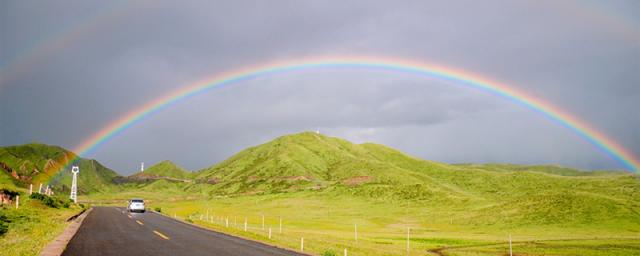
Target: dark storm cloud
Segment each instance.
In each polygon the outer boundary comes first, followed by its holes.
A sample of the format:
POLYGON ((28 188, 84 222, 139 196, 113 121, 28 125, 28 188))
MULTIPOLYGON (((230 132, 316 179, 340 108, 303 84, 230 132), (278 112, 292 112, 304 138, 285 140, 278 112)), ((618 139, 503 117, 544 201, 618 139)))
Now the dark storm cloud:
MULTIPOLYGON (((500 81, 549 101, 606 133, 634 152, 640 154, 639 116, 635 112, 639 107, 640 55, 640 6, 634 1, 620 1, 613 4, 588 4, 581 2, 449 1, 445 3, 414 1, 401 2, 237 1, 220 3, 208 1, 150 2, 131 4, 127 2, 60 2, 4 1, 0 5, 1 56, 19 56, 32 47, 112 8, 128 12, 98 26, 64 47, 40 60, 0 89, 0 145, 40 141, 73 148, 100 128, 132 109, 177 88, 211 75, 270 60, 317 55, 358 55, 393 56, 450 66, 500 81)), ((287 133, 319 129, 329 135, 344 137, 358 142, 371 141, 390 145, 425 159, 452 162, 556 163, 587 168, 618 168, 622 167, 566 129, 519 105, 476 90, 431 79, 404 74, 355 70, 314 70, 260 78, 197 96, 154 115, 108 142, 92 156, 124 174, 136 169, 139 161, 152 162, 171 159, 191 169, 201 168, 221 160, 239 150, 287 133)))

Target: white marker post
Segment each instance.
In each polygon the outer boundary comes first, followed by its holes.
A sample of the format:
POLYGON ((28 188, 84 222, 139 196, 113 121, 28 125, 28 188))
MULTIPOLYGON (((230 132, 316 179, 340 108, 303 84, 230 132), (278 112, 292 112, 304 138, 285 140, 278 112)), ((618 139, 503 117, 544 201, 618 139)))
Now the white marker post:
POLYGON ((16 197, 16 209, 20 208, 19 207, 19 200, 20 198, 18 194, 16 197))
POLYGON ((347 250, 345 247, 344 252, 344 256, 348 256, 347 250))
POLYGON ((262 215, 262 230, 266 229, 265 228, 265 217, 263 213, 262 215))
POLYGON ((226 227, 229 227, 229 220, 227 216, 225 220, 226 222, 226 227))
POLYGON ((42 188, 43 184, 41 182, 39 188, 38 193, 42 194, 42 188))
POLYGON ((244 226, 244 230, 246 233, 247 229, 247 219, 245 216, 244 226))
POLYGON ((357 224, 354 224, 354 229, 355 233, 354 231, 355 237, 355 241, 357 244, 358 238, 357 224))
POLYGON ((305 238, 301 237, 301 251, 304 252, 304 239, 305 238))
POLYGON ((268 238, 271 239, 272 235, 272 231, 271 226, 268 230, 268 238))
POLYGON ((509 234, 509 255, 512 256, 513 256, 512 251, 512 243, 511 234, 509 234))
POLYGON ((407 231, 407 243, 406 245, 407 255, 409 255, 410 249, 410 229, 408 226, 407 231))
POLYGON ((30 184, 29 190, 29 194, 31 195, 33 190, 33 184, 30 184))
POLYGON ((282 217, 280 217, 279 222, 279 232, 281 235, 282 231, 282 217))

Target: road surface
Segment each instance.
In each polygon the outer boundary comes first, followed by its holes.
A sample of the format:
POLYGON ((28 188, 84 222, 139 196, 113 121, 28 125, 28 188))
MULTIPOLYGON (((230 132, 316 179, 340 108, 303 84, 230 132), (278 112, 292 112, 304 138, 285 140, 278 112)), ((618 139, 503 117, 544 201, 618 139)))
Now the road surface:
POLYGON ((127 213, 124 208, 108 207, 95 207, 86 218, 78 231, 69 243, 63 254, 64 256, 89 255, 219 255, 254 255, 258 256, 285 255, 302 255, 295 252, 286 250, 208 230, 203 229, 189 225, 155 213, 127 213))

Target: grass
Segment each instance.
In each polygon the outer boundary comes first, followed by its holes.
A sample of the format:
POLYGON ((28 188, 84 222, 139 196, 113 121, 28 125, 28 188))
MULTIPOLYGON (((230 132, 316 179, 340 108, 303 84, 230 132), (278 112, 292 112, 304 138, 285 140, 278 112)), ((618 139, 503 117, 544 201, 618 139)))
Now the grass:
MULTIPOLYGON (((327 191, 302 191, 293 193, 209 198, 188 198, 176 193, 170 200, 163 199, 167 194, 148 192, 147 207, 151 209, 159 207, 164 214, 227 233, 299 251, 301 236, 305 241, 305 251, 318 255, 331 251, 341 254, 346 247, 350 255, 406 255, 406 231, 410 228, 410 255, 425 255, 434 250, 452 247, 439 251, 445 255, 497 255, 504 254, 509 233, 513 236, 516 255, 625 255, 640 254, 638 225, 615 224, 621 221, 614 218, 601 222, 585 223, 575 222, 540 225, 526 225, 507 220, 502 223, 496 223, 487 216, 470 223, 468 217, 479 218, 474 212, 457 210, 457 206, 432 204, 428 201, 386 201, 327 191), (243 231, 245 217, 248 223, 248 232, 243 231), (279 231, 280 216, 283 222, 282 234, 279 231), (356 243, 354 230, 357 223, 358 240, 356 243), (268 238, 268 228, 272 228, 272 239, 268 238), (265 218, 265 229, 261 228, 263 214, 265 218), (225 226, 228 217, 229 227, 225 226)), ((127 197, 140 196, 132 191, 127 197)), ((102 199, 107 199, 108 195, 101 195, 102 199)), ((116 194, 116 198, 124 194, 116 194)))
POLYGON ((16 210, 14 205, 4 207, 0 208, 0 214, 2 220, 8 227, 7 233, 0 235, 0 255, 38 255, 45 245, 57 237, 68 225, 67 219, 81 211, 81 207, 73 205, 68 208, 52 208, 46 205, 40 200, 30 198, 23 193, 20 200, 20 208, 16 210))

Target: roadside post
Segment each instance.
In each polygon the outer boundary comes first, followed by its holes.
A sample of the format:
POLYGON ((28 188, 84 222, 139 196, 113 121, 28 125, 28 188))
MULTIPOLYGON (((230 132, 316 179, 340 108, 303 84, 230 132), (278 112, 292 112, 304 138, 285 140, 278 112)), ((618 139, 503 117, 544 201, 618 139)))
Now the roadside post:
POLYGON ((512 241, 511 234, 509 234, 509 255, 512 256, 513 256, 512 251, 512 241))
POLYGON ((406 247, 407 255, 409 255, 410 251, 410 229, 408 226, 407 231, 407 240, 406 247))
POLYGON ((18 194, 16 197, 16 209, 20 208, 19 207, 19 201, 20 197, 18 194))
POLYGON ((354 235, 355 239, 356 244, 358 240, 358 237, 357 224, 354 224, 354 231, 355 237, 354 235))

